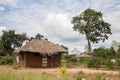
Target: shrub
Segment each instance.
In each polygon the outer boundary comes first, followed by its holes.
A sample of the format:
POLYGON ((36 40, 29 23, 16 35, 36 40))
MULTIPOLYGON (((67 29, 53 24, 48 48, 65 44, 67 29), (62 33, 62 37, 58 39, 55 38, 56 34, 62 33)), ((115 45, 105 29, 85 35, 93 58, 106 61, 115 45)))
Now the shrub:
POLYGON ((66 80, 66 76, 67 70, 66 66, 62 66, 61 69, 62 79, 65 80, 66 80))
POLYGON ((68 63, 74 63, 74 65, 77 61, 76 57, 74 56, 76 55, 66 55, 68 56, 64 56, 65 61, 68 63))
POLYGON ((9 65, 13 64, 13 57, 11 56, 2 56, 4 57, 0 57, 0 65, 11 64, 9 65))
POLYGON ((62 76, 66 75, 66 67, 64 66, 61 67, 61 72, 62 76))
POLYGON ((71 62, 75 64, 77 63, 77 60, 74 56, 72 59, 71 57, 71 62))
POLYGON ((80 70, 77 74, 76 78, 78 79, 76 80, 82 80, 84 73, 81 71, 80 70))
POLYGON ((119 58, 117 62, 119 69, 120 67, 120 59, 119 58))
POLYGON ((18 69, 18 65, 15 63, 13 63, 13 69, 18 69))
POLYGON ((96 74, 95 75, 95 80, 102 80, 102 78, 103 74, 99 73, 98 73, 96 74))
POLYGON ((83 58, 85 57, 79 59, 80 64, 81 63, 87 63, 89 60, 89 58, 83 58))
POLYGON ((93 58, 89 60, 87 64, 89 68, 99 68, 101 63, 99 58, 93 58))
POLYGON ((109 69, 113 69, 115 64, 112 62, 110 61, 112 60, 108 60, 106 63, 106 67, 109 69))

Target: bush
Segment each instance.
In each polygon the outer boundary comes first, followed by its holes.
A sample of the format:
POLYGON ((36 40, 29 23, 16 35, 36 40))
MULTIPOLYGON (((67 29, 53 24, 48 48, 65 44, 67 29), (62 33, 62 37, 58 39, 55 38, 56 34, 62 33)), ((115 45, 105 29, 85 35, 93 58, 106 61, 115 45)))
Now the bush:
POLYGON ((95 80, 102 80, 102 78, 103 74, 100 73, 96 73, 95 76, 95 80))
POLYGON ((62 66, 61 68, 61 72, 62 76, 66 75, 67 70, 65 66, 62 66))
POLYGON ((62 80, 66 80, 66 76, 67 70, 66 66, 62 66, 61 68, 62 80))
POLYGON ((11 56, 1 56, 0 59, 0 65, 2 65, 11 64, 9 65, 13 64, 13 57, 11 56))
POLYGON ((18 69, 18 65, 15 63, 13 63, 13 69, 18 69))
POLYGON ((119 69, 120 67, 120 59, 119 58, 117 62, 119 69))
POLYGON ((97 58, 93 58, 89 60, 87 64, 89 68, 100 68, 101 61, 99 61, 101 60, 97 58))
POLYGON ((109 69, 113 69, 115 64, 112 62, 110 61, 112 60, 108 60, 106 63, 106 67, 109 69))
POLYGON ((89 58, 83 58, 85 57, 79 59, 79 63, 87 63, 89 60, 89 58))
POLYGON ((75 63, 73 64, 77 63, 77 59, 76 59, 75 55, 66 55, 68 56, 64 56, 64 60, 68 63, 75 63))
POLYGON ((76 80, 82 80, 84 73, 81 71, 80 70, 77 74, 76 78, 78 79, 76 80))
POLYGON ((71 57, 71 62, 75 64, 77 63, 77 60, 74 56, 72 59, 71 57))

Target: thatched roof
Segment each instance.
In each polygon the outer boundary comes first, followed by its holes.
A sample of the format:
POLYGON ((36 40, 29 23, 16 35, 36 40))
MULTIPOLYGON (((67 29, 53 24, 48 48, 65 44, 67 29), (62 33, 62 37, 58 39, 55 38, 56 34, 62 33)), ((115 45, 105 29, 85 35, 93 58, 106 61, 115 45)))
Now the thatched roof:
POLYGON ((85 58, 90 57, 91 57, 91 56, 85 53, 81 53, 81 54, 75 56, 78 58, 85 57, 83 58, 87 57, 85 58))
POLYGON ((35 52, 45 55, 43 54, 53 55, 51 54, 63 53, 67 53, 68 51, 63 48, 62 47, 55 44, 49 41, 45 40, 32 39, 31 41, 21 48, 17 50, 14 51, 14 53, 26 52, 30 52, 37 53, 35 52))

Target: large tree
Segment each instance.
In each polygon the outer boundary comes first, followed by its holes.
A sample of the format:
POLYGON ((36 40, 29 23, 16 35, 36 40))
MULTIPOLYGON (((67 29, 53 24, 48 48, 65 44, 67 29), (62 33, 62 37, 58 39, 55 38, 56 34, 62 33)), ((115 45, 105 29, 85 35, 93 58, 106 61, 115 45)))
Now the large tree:
POLYGON ((76 32, 77 31, 82 34, 85 34, 87 42, 88 42, 88 49, 90 54, 92 53, 91 50, 91 42, 96 43, 97 43, 102 40, 104 42, 107 38, 108 40, 108 34, 111 34, 110 24, 104 21, 102 17, 103 17, 101 12, 98 12, 92 9, 89 8, 83 12, 79 15, 76 16, 72 18, 72 22, 71 23, 73 24, 73 28, 76 32))
POLYGON ((11 30, 7 31, 3 31, 3 34, 2 34, 0 42, 2 47, 3 47, 4 51, 4 53, 11 55, 14 49, 17 48, 21 47, 23 42, 28 39, 25 33, 20 34, 16 34, 15 31, 15 30, 11 30))

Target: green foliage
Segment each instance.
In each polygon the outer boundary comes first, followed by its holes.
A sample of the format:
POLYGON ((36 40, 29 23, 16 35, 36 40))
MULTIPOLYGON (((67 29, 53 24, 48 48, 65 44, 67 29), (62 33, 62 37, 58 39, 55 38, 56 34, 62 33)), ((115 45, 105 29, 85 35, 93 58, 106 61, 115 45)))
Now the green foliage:
POLYGON ((84 73, 81 71, 80 70, 77 74, 76 78, 78 78, 75 80, 82 80, 84 73))
POLYGON ((66 76, 67 70, 66 63, 65 59, 62 59, 61 63, 62 62, 61 70, 60 68, 61 71, 60 71, 62 75, 62 80, 66 80, 66 76))
POLYGON ((3 31, 3 33, 1 37, 1 41, 0 39, 1 43, 1 44, 4 50, 4 53, 11 55, 15 47, 16 48, 21 47, 23 42, 28 39, 29 38, 27 38, 25 33, 19 34, 17 34, 16 35, 15 30, 10 30, 8 31, 3 31))
POLYGON ((67 63, 71 61, 71 57, 73 56, 70 55, 65 55, 67 56, 63 56, 63 58, 67 63))
POLYGON ((109 59, 106 63, 106 67, 109 69, 113 69, 115 67, 115 63, 114 63, 110 60, 109 59))
POLYGON ((86 64, 89 60, 91 58, 85 58, 83 57, 82 59, 82 56, 79 60, 79 63, 85 63, 86 64))
POLYGON ((38 33, 34 36, 36 37, 31 37, 29 40, 29 41, 33 39, 38 39, 47 40, 49 40, 42 35, 43 34, 38 33))
POLYGON ((68 50, 68 47, 64 45, 59 45, 62 47, 67 50, 68 50))
POLYGON ((89 68, 100 68, 101 63, 99 58, 91 58, 88 62, 87 64, 89 68))
POLYGON ((110 69, 116 68, 120 68, 120 59, 119 61, 120 57, 120 46, 119 42, 114 41, 113 40, 112 45, 110 48, 100 47, 93 50, 93 54, 94 52, 93 57, 95 58, 99 58, 100 60, 101 65, 104 66, 105 66, 110 69), (116 60, 114 63, 110 61, 113 59, 116 60), (115 51, 115 49, 116 49, 116 50, 115 51))
POLYGON ((119 58, 117 62, 119 69, 120 67, 120 59, 119 58))
POLYGON ((9 65, 13 64, 13 57, 11 56, 0 56, 0 65, 2 65, 11 64, 9 65))
POLYGON ((100 47, 98 48, 93 50, 93 54, 94 52, 93 56, 99 58, 100 60, 101 65, 104 65, 106 62, 107 56, 108 58, 107 49, 104 47, 100 47))
POLYGON ((65 61, 68 63, 76 63, 77 61, 76 57, 74 56, 76 55, 71 54, 73 55, 70 55, 64 56, 65 61))
POLYGON ((63 65, 62 67, 61 65, 61 70, 62 80, 66 80, 67 69, 65 65, 63 65))
POLYGON ((77 60, 74 56, 72 59, 71 57, 71 62, 75 64, 77 63, 77 60))
POLYGON ((35 37, 36 39, 40 39, 44 38, 44 36, 38 33, 35 37))
POLYGON ((120 59, 120 46, 117 51, 117 58, 120 59))
POLYGON ((62 76, 65 76, 67 71, 67 68, 64 66, 61 67, 61 72, 62 76))
POLYGON ((0 39, 0 56, 4 56, 5 55, 4 52, 4 48, 2 44, 2 41, 0 39))
POLYGON ((14 69, 18 69, 18 65, 15 63, 13 63, 13 67, 14 69))
POLYGON ((111 47, 107 49, 107 54, 106 54, 108 59, 115 59, 116 52, 115 51, 113 47, 111 47))
POLYGON ((120 42, 112 41, 112 46, 115 50, 116 52, 120 47, 120 42))
POLYGON ((106 55, 106 51, 105 47, 100 47, 98 48, 93 50, 94 56, 99 57, 101 57, 106 58, 107 56, 106 55))
POLYGON ((88 7, 88 9, 84 11, 84 12, 79 15, 76 16, 72 18, 72 22, 70 22, 74 25, 73 28, 76 32, 77 31, 82 34, 85 34, 86 38, 88 42, 88 47, 90 54, 91 52, 91 43, 89 42, 97 43, 101 40, 104 42, 107 38, 108 40, 108 35, 106 34, 111 34, 110 24, 104 21, 102 18, 103 17, 101 12, 96 11, 92 9, 89 9, 88 7))
POLYGON ((95 80, 102 80, 102 78, 103 74, 99 73, 98 73, 96 74, 95 75, 95 80))
POLYGON ((62 66, 66 66, 66 62, 67 63, 65 59, 63 59, 61 60, 62 66))

